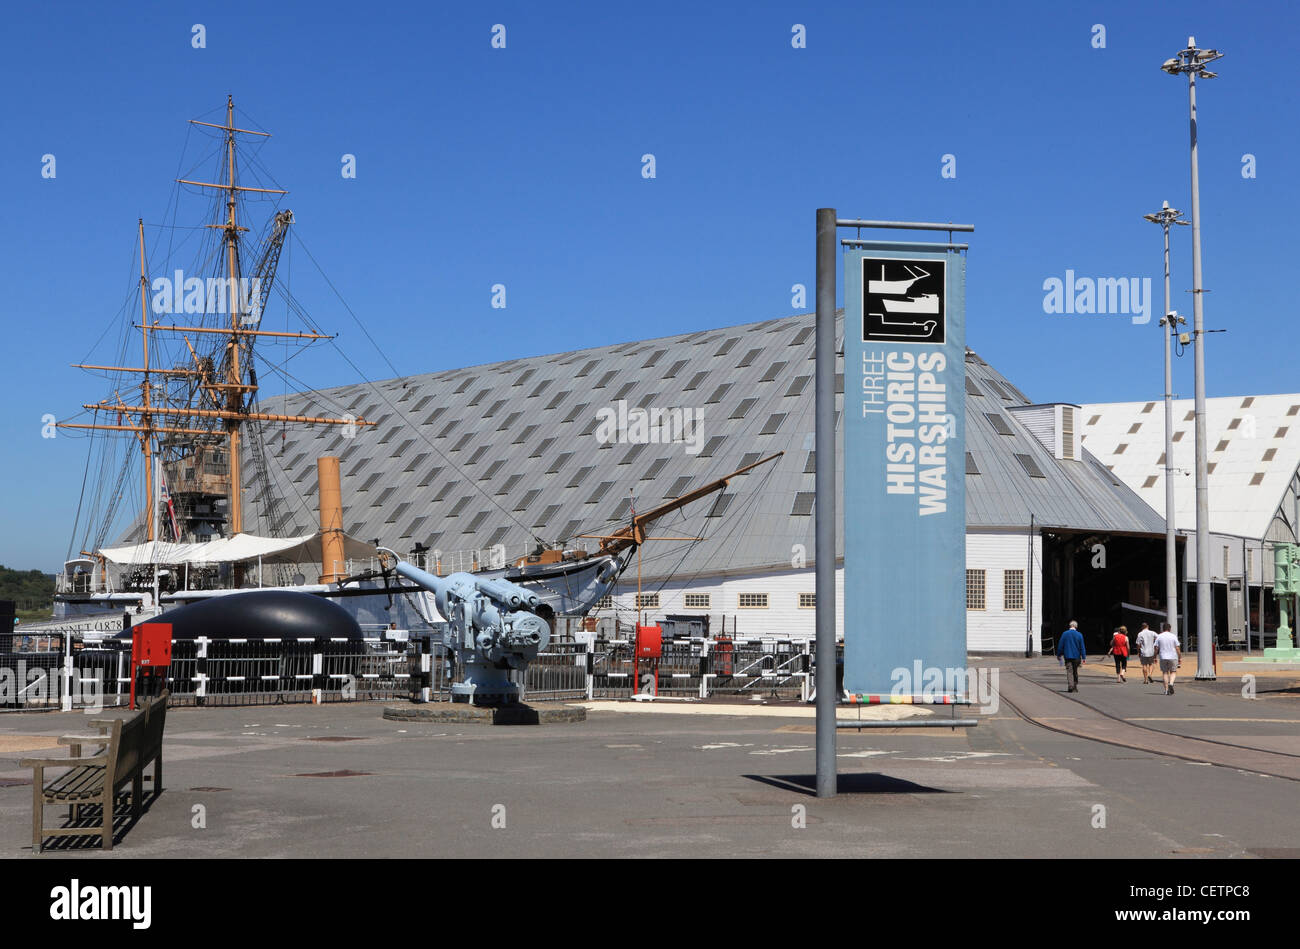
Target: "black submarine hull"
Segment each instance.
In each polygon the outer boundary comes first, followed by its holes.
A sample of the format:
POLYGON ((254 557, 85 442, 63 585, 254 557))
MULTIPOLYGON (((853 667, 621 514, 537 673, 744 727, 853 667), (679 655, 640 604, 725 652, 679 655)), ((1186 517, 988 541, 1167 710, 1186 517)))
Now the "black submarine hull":
POLYGON ((363 638, 361 627, 347 611, 326 599, 311 594, 284 590, 258 590, 213 597, 166 611, 152 621, 171 624, 173 640, 192 640, 204 637, 210 640, 247 639, 277 639, 286 640, 325 638, 359 640, 363 638))

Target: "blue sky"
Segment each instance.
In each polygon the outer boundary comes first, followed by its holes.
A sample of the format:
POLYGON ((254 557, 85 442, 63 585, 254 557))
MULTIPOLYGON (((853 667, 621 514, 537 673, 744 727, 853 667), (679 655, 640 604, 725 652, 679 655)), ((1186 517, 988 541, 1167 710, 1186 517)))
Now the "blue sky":
MULTIPOLYGON (((178 166, 198 156, 188 118, 219 121, 229 92, 242 118, 274 133, 257 158, 286 189, 302 240, 384 352, 374 350, 300 249, 290 248, 280 271, 298 297, 371 379, 423 372, 766 319, 792 313, 791 285, 813 285, 814 209, 834 205, 842 216, 974 223, 968 266, 967 342, 1036 401, 1154 400, 1162 394, 1160 329, 1122 315, 1045 314, 1043 281, 1055 276, 1150 277, 1161 310, 1161 232, 1140 218, 1166 200, 1190 214, 1186 81, 1158 71, 1189 37, 1225 51, 1217 79, 1199 84, 1204 274, 1208 336, 1207 385, 1209 396, 1296 391, 1300 385, 1273 341, 1291 340, 1289 222, 1298 216, 1296 86, 1288 47, 1300 17, 1287 3, 873 4, 758 3, 609 5, 171 3, 117 7, 94 3, 25 4, 11 11, 0 46, 9 80, 0 174, 8 184, 0 254, 5 279, 0 564, 54 570, 64 557, 81 486, 86 441, 67 435, 41 439, 41 416, 69 417, 106 393, 104 382, 67 364, 112 356, 135 277, 135 219, 144 216, 149 241, 164 242, 178 166), (491 286, 507 286, 507 308, 491 308, 491 286), (342 155, 356 155, 356 179, 340 175, 342 155), (506 26, 506 49, 491 48, 492 26, 506 26), (41 177, 44 154, 56 155, 56 178, 41 177), (806 49, 791 47, 793 25, 806 27, 806 49), (192 25, 206 27, 206 48, 192 48, 192 25), (943 155, 955 156, 956 178, 942 178, 943 155), (1255 155, 1256 178, 1242 177, 1243 155, 1255 155), (645 153, 654 154, 656 178, 641 176, 645 153)), ((334 350, 323 346, 296 359, 294 373, 317 388, 360 381, 334 350)), ((1174 306, 1191 317, 1191 228, 1174 233, 1174 306)), ((1177 393, 1192 395, 1191 350, 1175 364, 1177 393)), ((185 194, 178 223, 200 224, 203 205, 185 194)))

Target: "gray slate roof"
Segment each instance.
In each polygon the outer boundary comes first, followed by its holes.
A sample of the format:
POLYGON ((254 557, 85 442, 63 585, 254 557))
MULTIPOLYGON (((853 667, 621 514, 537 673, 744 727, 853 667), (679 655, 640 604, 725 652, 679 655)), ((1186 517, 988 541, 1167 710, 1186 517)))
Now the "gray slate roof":
POLYGON ((1005 407, 1032 404, 1016 387, 974 353, 967 350, 967 450, 981 474, 967 476, 967 523, 969 528, 1028 527, 1032 513, 1036 525, 1093 531, 1164 534, 1164 518, 1085 449, 1078 460, 1059 460, 1009 412, 1004 412, 1005 407), (1043 477, 1031 476, 1016 455, 1028 455, 1043 477), (989 415, 1001 416, 1011 434, 999 433, 989 415))
MULTIPOLYGON (((575 539, 575 534, 608 531, 625 523, 630 491, 641 512, 775 451, 785 456, 734 480, 723 496, 704 499, 654 525, 651 535, 704 536, 704 542, 655 541, 642 552, 646 577, 789 568, 801 544, 808 563, 812 562, 814 315, 805 314, 720 329, 264 399, 262 410, 295 414, 345 414, 380 423, 347 439, 338 427, 267 429, 268 463, 281 498, 278 523, 250 521, 261 507, 250 457, 245 459, 247 531, 280 535, 310 531, 317 525, 315 460, 324 453, 341 457, 345 531, 407 552, 417 541, 444 552, 503 545, 512 559, 542 540, 592 548, 596 542, 575 539), (596 412, 622 398, 630 406, 703 409, 704 451, 690 455, 682 444, 600 444, 595 436, 596 412)), ((1008 414, 1012 435, 998 435, 984 413, 1029 401, 974 353, 967 353, 968 374, 982 394, 968 397, 967 446, 982 473, 967 476, 968 527, 1025 527, 1032 509, 1039 523, 1088 529, 1161 533, 1163 521, 1129 489, 1088 461, 1058 462, 1008 414), (1031 453, 1047 477, 1030 478, 1014 454, 1031 453)))

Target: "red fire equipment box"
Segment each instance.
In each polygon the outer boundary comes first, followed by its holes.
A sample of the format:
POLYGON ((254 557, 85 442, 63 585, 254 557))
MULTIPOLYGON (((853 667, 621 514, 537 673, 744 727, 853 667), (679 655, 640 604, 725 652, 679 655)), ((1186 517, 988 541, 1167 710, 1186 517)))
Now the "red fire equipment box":
POLYGON ((662 657, 662 628, 657 625, 646 626, 638 625, 636 630, 635 655, 637 659, 656 658, 662 657))
POLYGON ((141 623, 132 627, 131 686, 131 709, 135 707, 136 683, 142 672, 144 677, 151 680, 151 686, 165 678, 171 660, 172 628, 171 623, 141 623))

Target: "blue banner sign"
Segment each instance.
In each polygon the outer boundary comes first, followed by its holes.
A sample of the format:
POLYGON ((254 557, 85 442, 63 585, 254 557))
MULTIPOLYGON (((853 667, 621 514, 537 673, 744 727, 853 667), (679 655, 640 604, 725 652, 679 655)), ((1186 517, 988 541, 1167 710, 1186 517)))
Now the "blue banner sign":
POLYGON ((965 573, 965 256, 945 245, 908 244, 904 249, 884 243, 852 249, 845 254, 844 563, 845 689, 862 702, 939 702, 967 697, 965 573))

